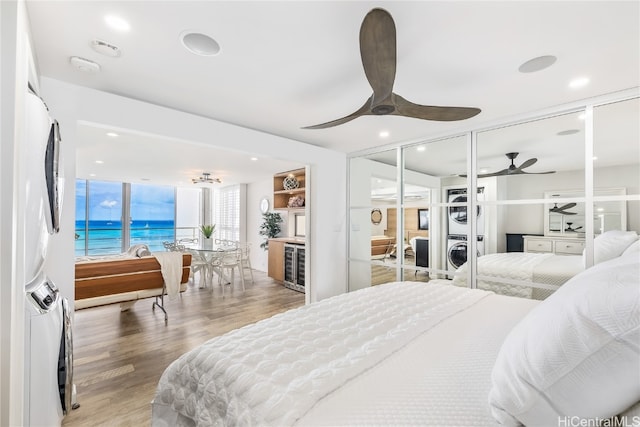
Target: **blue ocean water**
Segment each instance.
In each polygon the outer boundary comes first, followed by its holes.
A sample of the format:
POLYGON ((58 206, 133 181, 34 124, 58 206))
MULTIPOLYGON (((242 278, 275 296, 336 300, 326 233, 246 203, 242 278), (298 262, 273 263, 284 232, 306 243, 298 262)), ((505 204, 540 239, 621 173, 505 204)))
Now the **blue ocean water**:
MULTIPOLYGON (((76 221, 75 230, 76 235, 75 248, 75 256, 85 255, 85 238, 88 238, 88 250, 87 255, 117 254, 122 252, 122 237, 123 229, 121 221, 94 220, 88 221, 88 235, 85 229, 85 221, 76 221)), ((175 222, 171 220, 133 220, 130 225, 130 246, 142 243, 147 244, 152 251, 164 251, 162 241, 175 241, 175 222)))

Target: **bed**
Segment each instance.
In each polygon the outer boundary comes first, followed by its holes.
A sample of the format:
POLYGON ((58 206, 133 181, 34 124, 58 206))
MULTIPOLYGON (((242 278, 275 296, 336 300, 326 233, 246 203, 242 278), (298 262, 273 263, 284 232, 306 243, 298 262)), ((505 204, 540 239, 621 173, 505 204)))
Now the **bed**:
POLYGON ((452 286, 449 281, 395 282, 347 293, 280 314, 213 339, 181 356, 164 371, 152 403, 152 426, 297 425, 406 425, 459 426, 520 425, 557 425, 558 416, 609 417, 627 410, 640 400, 640 319, 639 252, 613 259, 575 276, 545 302, 494 294, 489 291, 452 286))
MULTIPOLYGON (((572 277, 584 270, 584 260, 582 256, 558 255, 547 253, 508 252, 485 255, 477 258, 477 288, 488 290, 505 295, 516 296, 541 300, 549 296, 555 290, 572 277), (538 284, 535 288, 526 285, 504 282, 508 280, 521 281, 538 284)), ((458 286, 467 287, 467 281, 466 275, 468 267, 467 262, 456 270, 456 274, 453 278, 453 284, 458 286)))
MULTIPOLYGON (((122 308, 127 308, 131 303, 143 298, 163 296, 167 291, 164 286, 165 283, 158 258, 160 254, 138 257, 126 253, 110 257, 81 258, 75 262, 75 308, 79 309, 114 303, 125 303, 122 308)), ((187 253, 180 253, 181 261, 180 271, 179 290, 184 291, 189 278, 191 259, 191 255, 187 253)), ((167 252, 162 254, 171 254, 167 252)))
MULTIPOLYGON (((489 254, 477 258, 477 288, 488 290, 501 294, 542 300, 546 298, 571 278, 585 269, 585 260, 584 255, 558 255, 550 253, 510 252, 489 254), (535 286, 528 286, 514 282, 533 282, 535 286)), ((612 230, 597 236, 594 240, 594 260, 596 264, 621 255, 630 245, 638 240, 638 236, 635 231, 628 231, 612 230)), ((456 270, 456 274, 453 278, 453 284, 458 286, 467 287, 467 266, 466 262, 456 270)))

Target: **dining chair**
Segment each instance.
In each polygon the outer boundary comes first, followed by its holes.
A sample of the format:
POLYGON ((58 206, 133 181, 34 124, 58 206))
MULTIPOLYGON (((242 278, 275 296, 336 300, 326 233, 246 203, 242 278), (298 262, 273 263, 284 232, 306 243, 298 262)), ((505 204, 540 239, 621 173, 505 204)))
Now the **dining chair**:
POLYGON ((250 260, 250 243, 242 243, 244 244, 239 244, 238 248, 240 252, 240 270, 242 275, 244 276, 244 271, 245 269, 249 270, 252 285, 254 282, 253 275, 250 260))
POLYGON ((238 269, 243 291, 245 291, 245 283, 241 268, 241 251, 238 249, 232 249, 230 250, 225 250, 223 255, 220 260, 218 267, 222 274, 219 274, 219 283, 222 287, 222 294, 224 295, 225 280, 223 280, 223 276, 228 275, 230 279, 229 284, 233 285, 235 276, 235 270, 238 269))

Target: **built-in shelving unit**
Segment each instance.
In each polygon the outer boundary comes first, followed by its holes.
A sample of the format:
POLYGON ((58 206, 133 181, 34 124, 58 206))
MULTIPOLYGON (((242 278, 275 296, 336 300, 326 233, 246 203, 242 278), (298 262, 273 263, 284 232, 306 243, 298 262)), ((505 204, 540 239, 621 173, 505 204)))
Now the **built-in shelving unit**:
POLYGON ((276 174, 273 179, 273 205, 274 209, 288 209, 299 210, 304 209, 304 206, 298 207, 289 207, 289 199, 294 196, 300 196, 305 199, 306 183, 305 168, 293 170, 276 174), (292 178, 296 180, 298 184, 297 188, 293 188, 289 189, 285 188, 285 180, 292 178))

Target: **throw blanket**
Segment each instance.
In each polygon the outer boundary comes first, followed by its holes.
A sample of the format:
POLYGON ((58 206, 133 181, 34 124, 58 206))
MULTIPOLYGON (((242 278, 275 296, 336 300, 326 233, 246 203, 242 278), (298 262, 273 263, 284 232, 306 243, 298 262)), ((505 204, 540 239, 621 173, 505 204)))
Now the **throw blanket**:
POLYGON ((178 295, 180 288, 180 283, 182 275, 182 260, 183 256, 182 252, 156 252, 152 254, 157 260, 160 265, 163 278, 169 298, 173 299, 178 295))
POLYGON ((153 403, 154 419, 160 419, 169 409, 178 413, 177 425, 221 426, 226 425, 291 425, 306 413, 321 399, 351 379, 363 373, 441 322, 476 303, 492 293, 433 283, 395 282, 344 294, 280 314, 213 339, 185 354, 171 364, 161 377, 153 403))
MULTIPOLYGON (((547 253, 530 253, 513 252, 507 253, 488 254, 478 258, 477 271, 477 275, 492 276, 498 279, 502 278, 507 279, 533 282, 534 268, 554 254, 547 253)), ((531 298, 532 294, 532 288, 528 287, 500 282, 493 282, 485 280, 478 280, 477 287, 480 289, 490 290, 500 294, 521 297, 531 298)), ((466 287, 467 262, 455 271, 460 275, 456 275, 453 280, 453 285, 466 287)))

